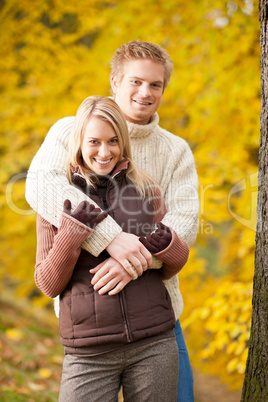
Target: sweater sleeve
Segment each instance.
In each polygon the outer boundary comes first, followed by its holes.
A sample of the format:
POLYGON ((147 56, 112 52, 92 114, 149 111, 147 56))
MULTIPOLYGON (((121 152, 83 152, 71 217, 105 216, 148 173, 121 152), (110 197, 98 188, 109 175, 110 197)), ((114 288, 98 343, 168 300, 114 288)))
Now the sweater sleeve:
MULTIPOLYGON (((180 271, 186 263, 188 259, 189 253, 189 248, 185 242, 181 241, 176 233, 171 229, 172 234, 172 238, 170 244, 163 250, 153 255, 155 258, 162 261, 163 263, 161 270, 161 276, 163 280, 169 279, 180 271)), ((160 188, 156 187, 154 195, 154 208, 155 214, 154 221, 156 222, 162 220, 166 212, 165 202, 161 192, 160 188)))
MULTIPOLYGON (((60 120, 52 126, 39 150, 33 159, 29 169, 26 181, 26 198, 28 203, 34 210, 46 220, 58 228, 64 200, 68 198, 71 202, 73 211, 81 201, 86 200, 95 205, 97 205, 82 192, 70 184, 67 178, 66 171, 66 165, 68 154, 68 146, 70 133, 74 122, 74 117, 69 117, 60 120)), ((105 220, 98 224, 90 238, 90 242, 87 238, 81 246, 95 256, 99 255, 122 230, 112 217, 108 216, 105 220)))
POLYGON ((163 280, 169 279, 180 271, 186 263, 188 259, 189 253, 189 249, 186 243, 180 240, 176 233, 171 229, 172 235, 172 239, 170 243, 167 248, 158 253, 154 254, 155 257, 163 261, 163 266, 161 270, 161 276, 163 280))
POLYGON ((58 230, 39 215, 37 215, 37 247, 35 271, 35 281, 38 288, 49 297, 53 298, 63 292, 70 280, 76 263, 79 257, 81 250, 81 243, 94 231, 70 216, 63 213, 59 229, 58 230))
POLYGON ((173 229, 177 234, 179 238, 189 246, 194 243, 197 233, 198 227, 199 209, 198 180, 193 154, 189 146, 184 140, 180 139, 179 144, 177 138, 169 144, 170 148, 170 152, 169 163, 164 176, 161 181, 161 187, 166 204, 167 212, 162 221, 165 225, 173 229))

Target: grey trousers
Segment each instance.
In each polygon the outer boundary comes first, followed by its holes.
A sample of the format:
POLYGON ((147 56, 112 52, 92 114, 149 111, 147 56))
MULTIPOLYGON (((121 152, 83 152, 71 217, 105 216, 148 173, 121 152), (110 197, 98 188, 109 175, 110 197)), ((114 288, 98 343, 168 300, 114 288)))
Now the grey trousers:
POLYGON ((123 351, 110 352, 102 355, 90 357, 77 357, 70 355, 66 355, 64 360, 61 385, 60 387, 59 402, 116 402, 120 383, 122 384, 123 390, 124 402, 177 402, 178 370, 179 363, 177 343, 175 337, 162 339, 147 345, 136 347, 123 351))

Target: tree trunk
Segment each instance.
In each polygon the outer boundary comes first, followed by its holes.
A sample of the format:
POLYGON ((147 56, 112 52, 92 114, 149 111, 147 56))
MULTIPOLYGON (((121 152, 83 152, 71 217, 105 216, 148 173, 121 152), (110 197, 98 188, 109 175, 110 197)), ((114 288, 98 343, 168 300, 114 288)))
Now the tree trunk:
POLYGON ((253 286, 253 292, 252 307, 253 305, 249 350, 241 401, 260 402, 268 401, 268 0, 260 0, 259 5, 259 15, 261 30, 260 42, 261 48, 261 115, 260 119, 261 129, 259 160, 259 173, 258 182, 259 186, 258 201, 258 218, 256 234, 255 268, 253 286))

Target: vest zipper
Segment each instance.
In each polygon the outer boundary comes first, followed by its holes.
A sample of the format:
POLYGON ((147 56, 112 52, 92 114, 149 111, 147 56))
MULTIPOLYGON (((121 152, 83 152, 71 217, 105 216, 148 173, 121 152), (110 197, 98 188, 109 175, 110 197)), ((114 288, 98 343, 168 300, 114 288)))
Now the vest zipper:
MULTIPOLYGON (((132 340, 131 332, 130 331, 127 316, 126 311, 125 300, 125 296, 124 289, 121 290, 123 291, 119 292, 119 298, 122 312, 124 323, 127 340, 127 342, 131 342, 132 340)), ((105 204, 107 205, 107 209, 108 209, 110 205, 108 201, 109 197, 109 193, 112 181, 110 179, 108 182, 106 195, 105 200, 105 204)), ((114 218, 114 212, 112 209, 110 212, 110 216, 114 218)), ((116 173, 112 178, 113 179, 122 172, 120 171, 116 173)))
POLYGON ((131 342, 132 340, 132 338, 129 327, 128 322, 125 305, 124 296, 124 288, 119 294, 120 302, 123 316, 125 329, 126 330, 127 342, 131 342))

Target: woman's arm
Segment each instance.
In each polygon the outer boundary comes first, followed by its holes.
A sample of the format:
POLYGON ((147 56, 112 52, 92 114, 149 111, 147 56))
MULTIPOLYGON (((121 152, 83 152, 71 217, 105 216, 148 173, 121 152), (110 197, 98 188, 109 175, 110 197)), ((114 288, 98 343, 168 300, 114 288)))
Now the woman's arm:
POLYGON ((37 219, 37 251, 35 271, 35 278, 36 284, 44 294, 52 298, 56 297, 65 289, 71 278, 73 270, 81 252, 81 244, 93 231, 96 226, 107 217, 107 213, 104 212, 85 201, 80 203, 73 213, 71 213, 71 201, 65 200, 60 226, 58 230, 38 214, 37 219))
POLYGON ((189 253, 189 249, 187 245, 182 241, 179 238, 175 232, 164 225, 160 221, 158 229, 153 233, 140 238, 140 240, 143 244, 152 254, 163 262, 163 265, 161 269, 161 276, 163 280, 169 279, 180 271, 186 263, 188 259, 189 253))
POLYGON ((141 237, 140 240, 147 249, 158 259, 164 263, 161 269, 161 273, 162 279, 169 279, 174 275, 178 273, 187 262, 189 254, 189 248, 185 242, 180 239, 176 232, 160 222, 165 217, 166 211, 166 207, 164 199, 158 186, 156 186, 154 190, 154 221, 156 224, 157 228, 155 232, 144 237, 141 237))
POLYGON ((81 252, 81 244, 89 235, 93 230, 72 218, 68 214, 63 214, 60 226, 58 230, 41 216, 37 214, 37 249, 35 271, 35 281, 38 288, 48 297, 53 298, 63 292, 70 280, 76 263, 81 252))

